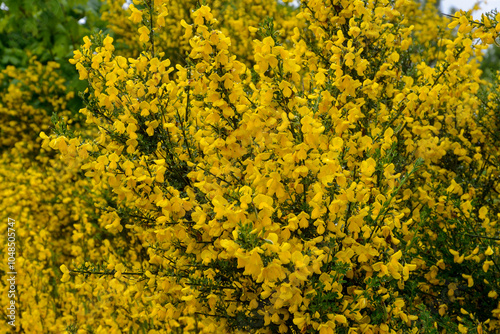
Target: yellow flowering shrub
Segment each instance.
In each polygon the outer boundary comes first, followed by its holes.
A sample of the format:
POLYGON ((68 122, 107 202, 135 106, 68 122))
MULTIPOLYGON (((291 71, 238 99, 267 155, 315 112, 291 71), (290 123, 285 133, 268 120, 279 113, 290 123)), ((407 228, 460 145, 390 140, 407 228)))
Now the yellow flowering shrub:
MULTIPOLYGON (((115 39, 115 44, 120 55, 128 57, 138 57, 143 50, 165 52, 165 57, 175 64, 186 64, 185 55, 190 49, 189 39, 193 33, 192 29, 193 19, 190 14, 200 1, 135 1, 125 5, 122 0, 111 0, 103 3, 102 10, 102 19, 107 21, 115 39)), ((280 40, 285 41, 292 35, 292 31, 295 26, 295 22, 289 19, 293 14, 290 8, 273 0, 237 1, 220 0, 212 1, 203 2, 209 7, 216 20, 220 21, 219 28, 225 35, 232 37, 231 51, 243 62, 253 62, 252 51, 252 41, 256 36, 257 28, 262 22, 263 18, 270 17, 280 24, 280 40)))
MULTIPOLYGON (((45 213, 31 204, 33 218, 12 214, 35 224, 34 249, 26 252, 33 272, 46 272, 35 284, 48 284, 56 292, 39 295, 36 305, 52 305, 53 311, 27 313, 23 320, 45 318, 43 325, 25 324, 32 332, 109 333, 134 332, 161 333, 469 333, 496 332, 500 327, 498 247, 500 142, 499 83, 481 80, 481 51, 496 41, 500 31, 500 15, 489 14, 474 22, 469 12, 457 12, 453 18, 440 17, 432 5, 422 6, 410 1, 302 1, 298 8, 270 1, 215 1, 204 4, 166 0, 138 0, 125 11, 118 0, 106 2, 103 15, 113 33, 88 35, 70 61, 89 87, 81 94, 86 106, 79 111, 87 121, 73 126, 59 116, 53 132, 40 133, 41 153, 51 177, 42 184, 36 168, 15 179, 20 185, 25 178, 37 185, 28 192, 19 185, 19 200, 31 196, 31 203, 42 203, 41 193, 48 192, 54 197, 45 213), (50 245, 42 242, 50 231, 50 245)), ((25 304, 37 297, 27 293, 25 304)), ((12 116, 25 111, 13 107, 12 116)), ((1 173, 6 180, 13 171, 1 173)))
POLYGON ((72 97, 72 93, 66 94, 65 80, 55 72, 60 66, 55 62, 49 62, 45 65, 33 58, 26 69, 20 69, 13 66, 8 66, 0 72, 1 91, 0 98, 0 132, 1 136, 0 151, 14 149, 22 154, 39 150, 41 140, 38 135, 42 131, 48 132, 51 124, 51 114, 59 112, 63 116, 69 115, 66 111, 66 101, 72 97))
MULTIPOLYGON (((58 298, 68 292, 68 286, 60 285, 61 274, 59 267, 83 253, 71 240, 76 223, 87 219, 82 215, 83 209, 93 210, 93 206, 88 206, 81 200, 85 190, 92 185, 79 175, 79 168, 69 166, 55 154, 52 149, 48 152, 40 148, 42 140, 39 133, 51 132, 51 113, 67 119, 71 113, 66 108, 73 95, 66 90, 64 77, 60 76, 58 63, 52 62, 43 64, 32 57, 27 68, 23 69, 10 66, 0 71, 0 121, 1 144, 0 149, 0 191, 2 195, 0 207, 2 223, 0 229, 3 236, 7 236, 8 221, 14 220, 15 242, 16 302, 16 316, 15 323, 17 332, 43 333, 62 332, 66 327, 66 318, 69 311, 67 300, 58 298)), ((5 274, 0 286, 1 292, 0 301, 6 307, 10 304, 9 285, 6 279, 11 276, 5 274)), ((14 320, 5 316, 0 327, 0 333, 11 332, 11 326, 6 322, 14 320)), ((7 268, 7 255, 1 265, 2 273, 8 273, 14 271, 7 268)), ((94 250, 95 240, 87 239, 85 243, 89 242, 94 250)))

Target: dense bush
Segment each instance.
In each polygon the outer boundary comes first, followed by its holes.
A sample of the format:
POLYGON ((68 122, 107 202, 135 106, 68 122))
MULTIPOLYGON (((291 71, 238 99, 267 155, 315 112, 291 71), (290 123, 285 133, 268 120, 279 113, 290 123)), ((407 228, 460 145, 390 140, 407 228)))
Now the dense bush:
POLYGON ((232 332, 285 333, 490 333, 500 329, 498 222, 500 218, 500 130, 498 81, 481 80, 482 51, 495 42, 500 30, 500 14, 489 14, 474 22, 469 12, 456 12, 454 19, 440 17, 433 6, 406 1, 303 1, 299 8, 273 1, 135 1, 126 11, 114 0, 102 5, 102 16, 111 31, 87 36, 70 61, 88 86, 80 95, 85 106, 77 115, 71 108, 72 86, 58 80, 55 63, 42 64, 32 60, 27 71, 8 66, 1 74, 3 91, 0 109, 2 137, 2 191, 9 200, 2 204, 5 215, 19 220, 24 276, 19 288, 22 330, 33 332, 108 333, 232 332), (52 130, 47 129, 49 113, 54 112, 52 130))

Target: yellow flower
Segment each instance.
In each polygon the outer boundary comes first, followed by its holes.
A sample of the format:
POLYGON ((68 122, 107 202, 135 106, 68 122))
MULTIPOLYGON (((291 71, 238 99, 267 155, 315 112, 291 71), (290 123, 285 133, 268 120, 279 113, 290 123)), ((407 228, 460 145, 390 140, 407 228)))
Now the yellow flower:
POLYGON ((150 37, 150 31, 147 27, 143 26, 141 26, 138 30, 138 31, 140 34, 139 41, 142 41, 140 42, 145 43, 149 41, 150 37))

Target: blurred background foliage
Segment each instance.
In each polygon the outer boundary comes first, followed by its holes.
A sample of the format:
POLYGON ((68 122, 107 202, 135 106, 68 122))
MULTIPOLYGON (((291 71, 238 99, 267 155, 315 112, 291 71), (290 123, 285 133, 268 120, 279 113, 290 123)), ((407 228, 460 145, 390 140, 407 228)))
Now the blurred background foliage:
MULTIPOLYGON (((49 61, 54 61, 60 64, 59 74, 65 78, 68 91, 77 91, 85 88, 85 83, 79 80, 72 65, 68 63, 68 59, 72 57, 73 51, 78 49, 82 42, 82 37, 100 30, 107 31, 105 22, 101 18, 100 12, 103 2, 99 0, 3 0, 0 12, 0 68, 5 68, 10 65, 20 68, 28 68, 29 60, 34 57, 43 64, 49 61)), ((76 94, 73 103, 78 103, 79 98, 76 94)))

